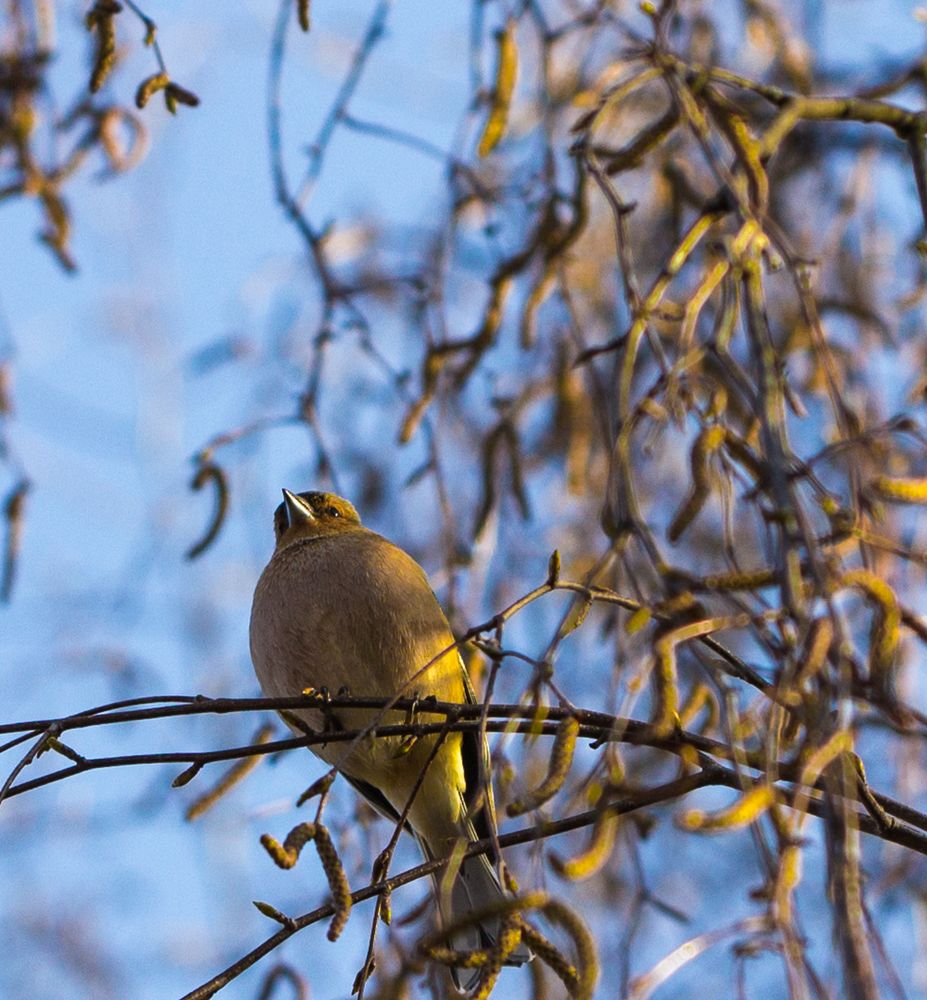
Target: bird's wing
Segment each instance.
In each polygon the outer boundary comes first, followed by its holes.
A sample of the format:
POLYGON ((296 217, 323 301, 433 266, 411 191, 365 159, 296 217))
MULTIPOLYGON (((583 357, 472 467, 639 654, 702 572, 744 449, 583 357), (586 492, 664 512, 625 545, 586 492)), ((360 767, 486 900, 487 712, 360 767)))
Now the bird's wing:
MULTIPOLYGON (((351 776, 343 771, 339 772, 370 805, 377 812, 385 818, 395 823, 399 820, 400 814, 381 791, 371 784, 360 779, 351 776)), ((413 832, 411 827, 407 821, 404 828, 409 832, 413 832)))
MULTIPOLYGON (((479 839, 490 838, 496 828, 496 822, 493 798, 488 744, 478 731, 461 733, 461 749, 466 789, 464 802, 467 812, 471 812, 478 796, 482 791, 482 801, 479 807, 471 816, 472 824, 479 839)), ((465 694, 467 704, 479 704, 466 668, 461 657, 460 664, 465 694)), ((494 862, 498 860, 493 851, 490 856, 494 862)))

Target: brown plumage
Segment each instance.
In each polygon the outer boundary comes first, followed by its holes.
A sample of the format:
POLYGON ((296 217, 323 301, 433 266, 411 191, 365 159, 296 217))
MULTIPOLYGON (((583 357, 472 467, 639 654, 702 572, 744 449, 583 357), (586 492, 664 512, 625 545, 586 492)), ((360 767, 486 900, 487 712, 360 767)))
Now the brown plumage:
MULTIPOLYGON (((352 505, 334 494, 313 492, 296 495, 284 490, 284 500, 275 513, 276 550, 256 585, 250 627, 252 660, 266 696, 291 696, 311 687, 335 693, 346 687, 355 697, 434 696, 443 701, 462 703, 474 700, 469 682, 445 617, 420 566, 406 552, 364 527, 352 505)), ((432 761, 408 811, 408 823, 428 857, 445 857, 458 841, 489 835, 493 818, 490 794, 468 819, 478 787, 484 749, 475 734, 452 733, 446 738, 432 761)), ((409 750, 400 737, 365 740, 348 753, 343 742, 312 748, 316 754, 339 769, 380 811, 396 819, 404 810, 434 746, 435 736, 418 739, 409 750)), ((504 894, 490 860, 482 856, 466 860, 441 912, 447 923, 497 900, 504 894)), ((498 920, 454 936, 451 945, 461 950, 483 947, 497 938, 498 920)), ((361 729, 372 721, 371 711, 339 709, 328 718, 345 729, 361 729)), ((468 991, 478 983, 479 970, 455 969, 457 986, 468 991)), ((299 712, 304 722, 317 731, 325 725, 320 711, 299 712)), ((403 721, 403 713, 393 711, 383 719, 386 724, 403 721)), ((525 950, 514 954, 516 963, 529 957, 525 950)))

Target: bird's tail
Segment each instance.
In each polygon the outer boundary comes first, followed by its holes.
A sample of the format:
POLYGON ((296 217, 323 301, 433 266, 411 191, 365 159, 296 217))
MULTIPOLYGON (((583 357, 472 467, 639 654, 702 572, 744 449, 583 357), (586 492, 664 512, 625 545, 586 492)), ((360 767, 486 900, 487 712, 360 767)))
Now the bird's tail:
MULTIPOLYGON (((437 888, 442 925, 449 926, 466 919, 471 913, 489 908, 504 899, 507 895, 489 858, 485 854, 466 858, 462 863, 449 893, 438 883, 437 888)), ((479 922, 469 924, 449 936, 449 945, 453 950, 466 951, 491 947, 499 939, 501 920, 500 916, 493 916, 479 922)), ((470 993, 477 987, 480 977, 480 969, 452 968, 451 973, 456 986, 461 992, 470 993)), ((521 965, 532 957, 531 950, 520 944, 507 958, 506 965, 521 965)))

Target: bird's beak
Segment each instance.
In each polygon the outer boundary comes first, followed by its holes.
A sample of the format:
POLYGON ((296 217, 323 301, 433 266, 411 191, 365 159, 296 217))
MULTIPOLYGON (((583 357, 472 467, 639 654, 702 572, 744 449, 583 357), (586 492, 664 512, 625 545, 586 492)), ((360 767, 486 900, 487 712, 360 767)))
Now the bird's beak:
POLYGON ((316 518, 308 504, 298 496, 286 489, 282 490, 285 503, 288 525, 291 528, 298 525, 314 522, 316 518))

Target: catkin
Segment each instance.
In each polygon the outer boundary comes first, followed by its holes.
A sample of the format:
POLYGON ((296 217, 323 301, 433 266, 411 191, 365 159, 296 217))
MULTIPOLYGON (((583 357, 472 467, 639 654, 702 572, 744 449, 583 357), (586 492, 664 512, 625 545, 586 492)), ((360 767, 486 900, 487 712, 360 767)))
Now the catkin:
POLYGON ((97 93, 103 86, 115 63, 116 45, 115 16, 123 10, 122 5, 114 0, 98 0, 85 17, 88 29, 96 31, 97 44, 89 87, 92 93, 97 93))
POLYGON ((538 787, 508 804, 507 810, 508 816, 518 816, 538 808, 556 794, 563 785, 571 766, 576 743, 580 728, 578 720, 571 715, 563 719, 558 727, 551 753, 547 775, 538 787))
POLYGON ((199 466, 191 483, 191 489, 199 491, 208 483, 212 484, 214 489, 215 505, 213 516, 203 536, 186 552, 186 558, 191 561, 202 554, 213 542, 218 535, 228 511, 229 495, 228 479, 223 469, 214 462, 208 461, 199 466))
POLYGON ((879 476, 870 482, 869 489, 877 498, 890 503, 920 505, 927 504, 927 478, 910 478, 879 476))
POLYGON ((334 914, 327 933, 329 940, 334 941, 339 937, 347 922, 352 906, 351 890, 342 864, 326 827, 320 823, 302 823, 292 829, 282 845, 269 834, 261 835, 260 843, 279 867, 286 869, 293 867, 306 843, 313 841, 327 879, 333 902, 334 914))
POLYGON ((871 682, 885 688, 888 684, 896 660, 900 637, 901 613, 897 597, 893 589, 880 577, 868 570, 858 569, 845 574, 842 582, 844 586, 851 586, 861 590, 874 605, 870 637, 869 668, 871 682))
POLYGON ((689 810, 680 818, 680 825, 687 829, 700 832, 716 832, 727 829, 739 829, 757 820, 776 800, 776 790, 769 785, 758 784, 746 792, 729 807, 714 813, 707 813, 701 810, 689 810))
POLYGON ((260 839, 262 845, 278 867, 285 869, 290 869, 295 865, 304 846, 316 835, 316 823, 302 823, 292 829, 282 845, 271 834, 263 834, 260 839))
POLYGON ((620 818, 614 813, 605 810, 599 815, 593 827, 591 841, 584 851, 570 859, 562 859, 556 855, 551 855, 550 861, 555 870, 563 877, 571 881, 582 881, 590 878, 601 870, 611 855, 615 842, 620 818))
POLYGON ((522 927, 522 939, 531 949, 537 958, 550 968, 558 977, 564 985, 571 996, 575 996, 579 985, 579 976, 576 966, 546 937, 524 921, 522 927))
POLYGON ((315 846, 327 878, 333 901, 335 911, 326 936, 331 941, 337 940, 346 925, 352 906, 351 892, 346 873, 326 827, 321 824, 316 824, 314 840, 315 846))
POLYGON ((690 455, 690 465, 692 481, 688 495, 674 517, 667 531, 667 536, 671 542, 676 542, 694 520, 701 510, 710 493, 710 466, 709 461, 712 455, 724 443, 726 435, 724 428, 719 425, 713 425, 702 431, 695 440, 690 455))
MULTIPOLYGON (((193 802, 187 809, 185 817, 188 822, 200 817, 210 809, 227 793, 261 763, 262 755, 255 754, 240 759, 230 766, 214 786, 193 802)), ((260 728, 252 741, 252 745, 259 746, 269 742, 273 734, 273 726, 265 725, 260 728)), ((173 780, 172 787, 185 784, 196 774, 191 767, 185 772, 173 780)))
POLYGON ((575 912, 564 904, 554 899, 548 899, 542 910, 548 918, 562 927, 572 939, 578 961, 577 983, 571 994, 579 1000, 591 1000, 599 974, 599 964, 594 940, 585 924, 575 912))
POLYGON ((164 72, 160 72, 149 77, 142 81, 136 92, 135 101, 136 105, 139 109, 143 109, 154 94, 166 88, 170 82, 170 78, 168 74, 164 72))
POLYGON ((504 29, 496 35, 497 45, 497 69, 489 115, 478 145, 478 156, 485 157, 495 148, 503 136, 507 127, 511 102, 518 71, 518 55, 515 39, 515 22, 510 20, 504 29))

